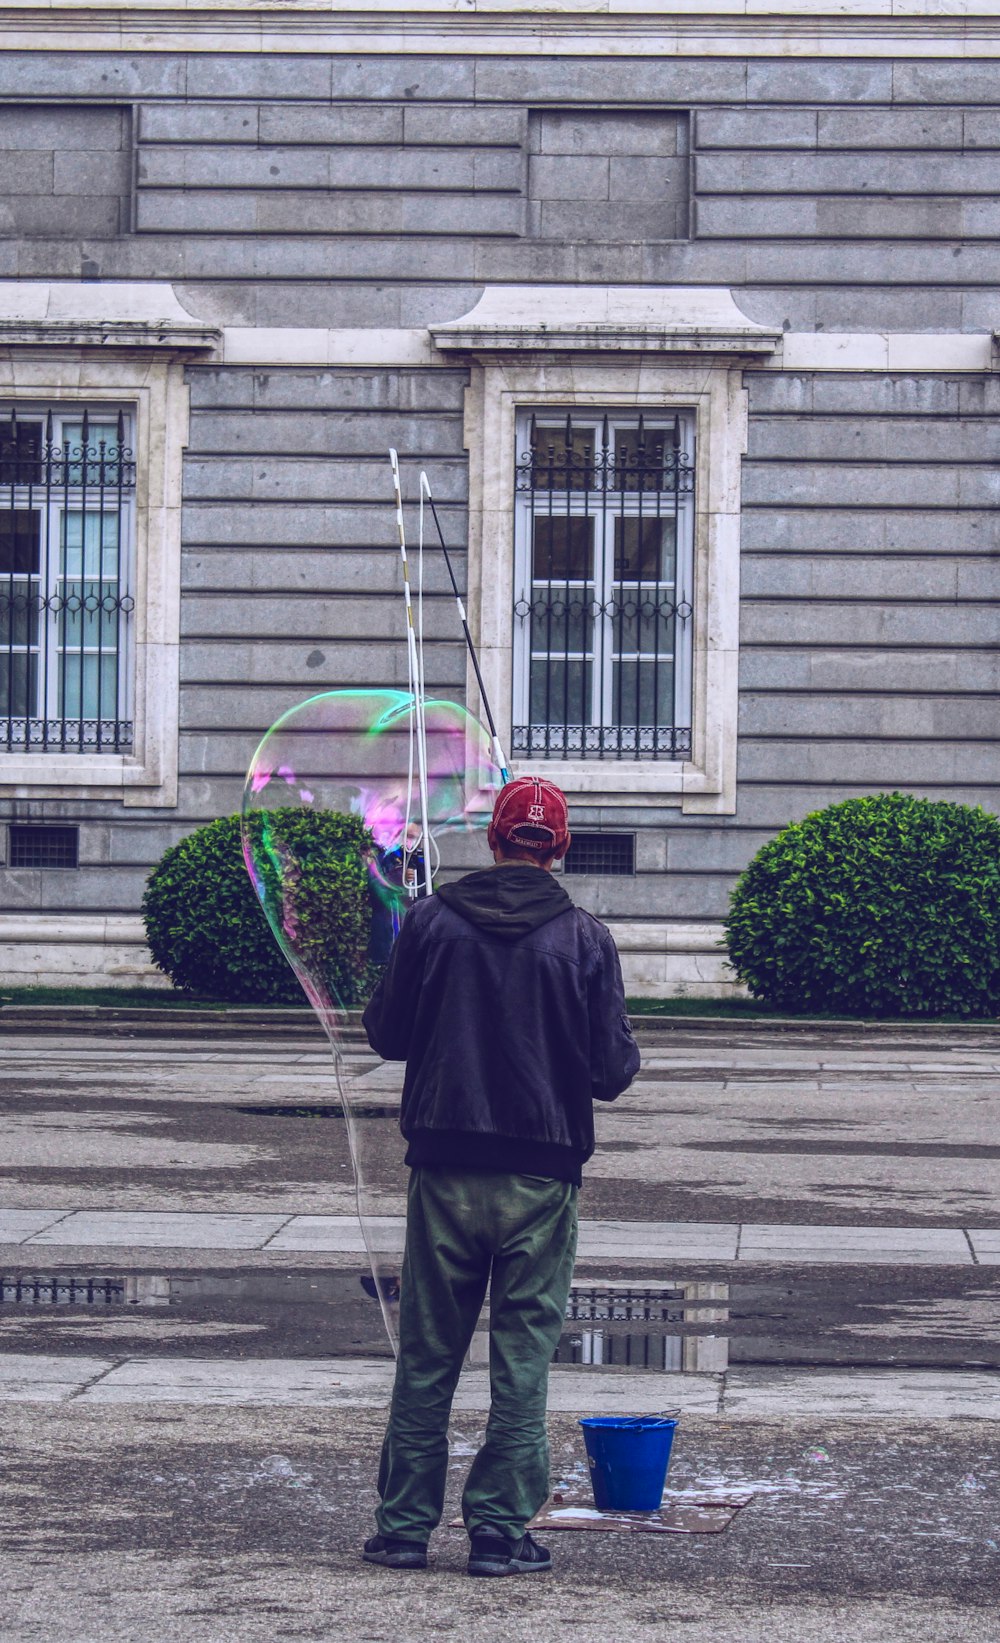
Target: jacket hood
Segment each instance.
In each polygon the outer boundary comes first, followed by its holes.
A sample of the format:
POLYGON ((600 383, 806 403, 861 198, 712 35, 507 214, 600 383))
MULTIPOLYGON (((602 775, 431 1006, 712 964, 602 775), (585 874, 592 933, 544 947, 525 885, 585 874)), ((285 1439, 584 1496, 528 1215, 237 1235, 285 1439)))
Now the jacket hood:
POLYGON ((475 872, 437 891, 438 897, 445 905, 482 930, 512 942, 520 939, 573 907, 573 901, 551 873, 529 865, 505 866, 475 872))

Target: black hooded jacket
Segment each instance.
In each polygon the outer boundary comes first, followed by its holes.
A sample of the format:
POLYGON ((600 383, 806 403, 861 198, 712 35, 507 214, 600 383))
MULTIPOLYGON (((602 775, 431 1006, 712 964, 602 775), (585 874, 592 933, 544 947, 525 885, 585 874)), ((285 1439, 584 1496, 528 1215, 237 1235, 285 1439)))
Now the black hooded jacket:
POLYGON ((400 1118, 409 1165, 490 1169, 539 1175, 579 1183, 582 1165, 594 1152, 593 1100, 613 1100, 633 1081, 641 1059, 627 1018, 620 966, 611 934, 596 918, 576 907, 555 878, 533 866, 508 865, 473 873, 417 903, 408 912, 387 968, 362 1017, 371 1046, 386 1059, 407 1061, 400 1118))

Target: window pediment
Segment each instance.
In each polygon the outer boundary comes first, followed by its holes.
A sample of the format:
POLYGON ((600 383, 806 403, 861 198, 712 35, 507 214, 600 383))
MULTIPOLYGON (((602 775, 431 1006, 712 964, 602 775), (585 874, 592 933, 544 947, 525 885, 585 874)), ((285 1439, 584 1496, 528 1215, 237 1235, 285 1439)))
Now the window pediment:
POLYGON ((459 319, 432 325, 429 331, 439 351, 483 355, 545 351, 552 353, 653 353, 676 356, 761 357, 774 352, 782 332, 757 324, 739 309, 728 287, 640 286, 495 285, 487 288, 474 308, 459 319))
POLYGON ((32 347, 89 348, 108 350, 189 352, 204 353, 217 349, 222 333, 201 323, 181 306, 170 285, 158 282, 129 282, 117 283, 0 281, 0 346, 10 348, 32 347))

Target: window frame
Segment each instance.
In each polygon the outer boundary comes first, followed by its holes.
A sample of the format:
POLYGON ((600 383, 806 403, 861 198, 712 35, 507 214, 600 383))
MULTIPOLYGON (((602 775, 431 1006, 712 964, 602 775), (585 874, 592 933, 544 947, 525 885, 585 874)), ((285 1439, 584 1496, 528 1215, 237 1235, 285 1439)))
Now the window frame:
POLYGON ((26 673, 31 677, 31 656, 35 658, 34 704, 21 714, 12 709, 0 718, 0 724, 23 718, 43 724, 43 743, 19 744, 10 747, 0 735, 0 756, 44 757, 50 750, 89 760, 116 749, 101 746, 101 723, 115 723, 114 742, 120 723, 129 725, 128 752, 132 748, 134 681, 131 584, 135 565, 135 509, 134 416, 128 404, 103 403, 88 427, 88 448, 96 448, 105 429, 114 431, 109 446, 118 448, 118 421, 122 421, 120 464, 129 471, 129 481, 117 487, 96 485, 88 469, 84 483, 76 483, 69 448, 80 445, 84 416, 94 409, 88 402, 60 398, 51 404, 0 400, 0 427, 9 426, 11 409, 20 410, 18 428, 37 427, 40 431, 37 475, 0 485, 0 514, 38 515, 38 570, 0 572, 0 587, 21 584, 43 600, 33 635, 29 629, 22 645, 12 638, 4 653, 29 657, 26 673), (84 598, 84 583, 97 581, 97 596, 104 599, 113 587, 116 601, 127 601, 116 618, 114 648, 104 649, 102 611, 96 647, 84 643, 87 621, 85 610, 66 610, 66 584, 79 583, 78 598, 84 598), (88 574, 88 529, 84 522, 78 549, 69 539, 70 520, 115 520, 114 573, 105 572, 106 543, 98 546, 99 571, 88 574), (113 711, 109 713, 102 684, 98 680, 95 712, 88 710, 87 658, 96 655, 99 674, 104 660, 115 657, 113 711), (66 683, 63 670, 80 658, 80 713, 68 712, 74 682, 66 683), (52 463, 64 478, 46 483, 47 425, 51 414, 52 449, 65 452, 52 463), (83 744, 83 722, 97 719, 97 742, 83 744), (62 746, 46 747, 50 725, 62 723, 62 746), (65 638, 74 616, 81 626, 79 645, 65 638), (79 746, 65 730, 73 723, 79 724, 79 746), (70 556, 79 552, 79 575, 70 572, 70 556), (117 499, 113 512, 105 502, 109 490, 117 499))
POLYGON ((169 281, 85 283, 56 281, 0 281, 0 400, 25 411, 62 401, 91 408, 127 406, 134 418, 134 458, 136 467, 133 644, 134 732, 131 752, 87 754, 41 751, 28 754, 0 751, 0 798, 115 800, 125 805, 152 809, 176 807, 178 784, 180 599, 182 470, 191 414, 185 371, 189 360, 219 358, 223 333, 193 317, 179 302, 169 281))
MULTIPOLYGON (((691 730, 695 512, 694 485, 656 492, 644 486, 633 491, 610 486, 551 489, 525 485, 520 478, 531 465, 531 438, 553 433, 558 441, 570 415, 574 433, 592 434, 594 451, 601 450, 605 429, 608 441, 606 456, 615 464, 621 434, 634 435, 643 426, 646 440, 655 444, 658 433, 668 446, 676 430, 685 471, 696 463, 694 413, 681 410, 665 415, 574 405, 561 414, 550 406, 541 412, 521 406, 516 417, 516 483, 514 495, 514 596, 512 722, 527 731, 527 756, 551 759, 550 736, 584 742, 581 759, 675 760, 678 755, 659 746, 663 733, 669 742, 691 730), (673 618, 673 643, 669 655, 656 650, 657 661, 670 662, 670 720, 646 726, 615 710, 616 666, 620 688, 625 670, 655 653, 641 647, 635 653, 616 649, 615 616, 608 612, 616 596, 642 596, 643 580, 615 574, 617 523, 622 520, 664 518, 674 520, 673 578, 656 577, 657 600, 666 587, 679 614, 673 618), (591 667, 589 718, 579 725, 563 725, 551 716, 537 720, 531 710, 533 662, 580 661, 591 667), (539 518, 593 520, 592 556, 586 576, 538 577, 534 562, 535 546, 529 534, 539 518), (590 644, 583 649, 536 649, 531 612, 545 586, 572 594, 591 592, 590 644), (549 498, 549 510, 536 507, 540 497, 549 498), (641 731, 652 745, 643 749, 641 731), (558 512, 551 508, 551 498, 558 498, 558 512), (667 498, 667 512, 660 512, 662 498, 667 498)), ((640 671, 636 679, 637 699, 643 688, 640 671)))
MULTIPOLYGON (((649 800, 680 806, 685 813, 734 814, 736 802, 741 461, 746 449, 748 413, 743 377, 745 362, 723 354, 696 360, 641 354, 560 358, 526 351, 513 358, 483 351, 473 362, 466 396, 465 439, 470 458, 469 611, 484 677, 504 746, 510 749, 513 699, 514 496, 517 416, 526 409, 565 416, 566 409, 663 417, 686 413, 693 417, 695 441, 691 755, 682 760, 548 758, 543 773, 571 795, 614 808, 649 800)), ((512 775, 530 773, 540 765, 538 758, 519 756, 510 760, 512 775)), ((467 673, 468 702, 480 704, 472 666, 467 673)))
POLYGON ((135 466, 132 640, 129 660, 133 734, 130 751, 0 751, 0 797, 77 798, 119 798, 126 806, 173 807, 177 797, 179 707, 180 527, 181 468, 189 416, 182 360, 173 356, 72 360, 54 352, 40 357, 15 356, 13 368, 0 374, 0 398, 27 420, 59 405, 78 410, 84 403, 98 416, 124 410, 131 416, 135 466))

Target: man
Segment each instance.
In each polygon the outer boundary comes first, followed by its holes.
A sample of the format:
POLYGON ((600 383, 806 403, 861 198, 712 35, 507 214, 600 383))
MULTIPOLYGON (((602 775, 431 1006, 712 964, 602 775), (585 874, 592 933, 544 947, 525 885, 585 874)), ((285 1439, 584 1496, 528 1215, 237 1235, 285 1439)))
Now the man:
POLYGON ((628 1019, 618 955, 607 927, 575 905, 549 871, 571 844, 565 795, 548 781, 527 777, 507 784, 498 796, 487 836, 496 866, 470 874, 411 907, 363 1020, 372 1047, 386 1059, 407 1061, 400 1118, 411 1171, 399 1317, 399 1360, 379 1476, 378 1534, 364 1543, 364 1560, 396 1569, 425 1568, 428 1537, 441 1518, 448 1463, 447 1429, 454 1390, 489 1284, 491 1409, 484 1443, 469 1471, 462 1512, 470 1536, 469 1575, 496 1576, 547 1570, 551 1557, 525 1529, 548 1495, 547 1370, 562 1327, 574 1260, 581 1167, 594 1151, 593 1099, 613 1100, 632 1082, 640 1063, 628 1019))

